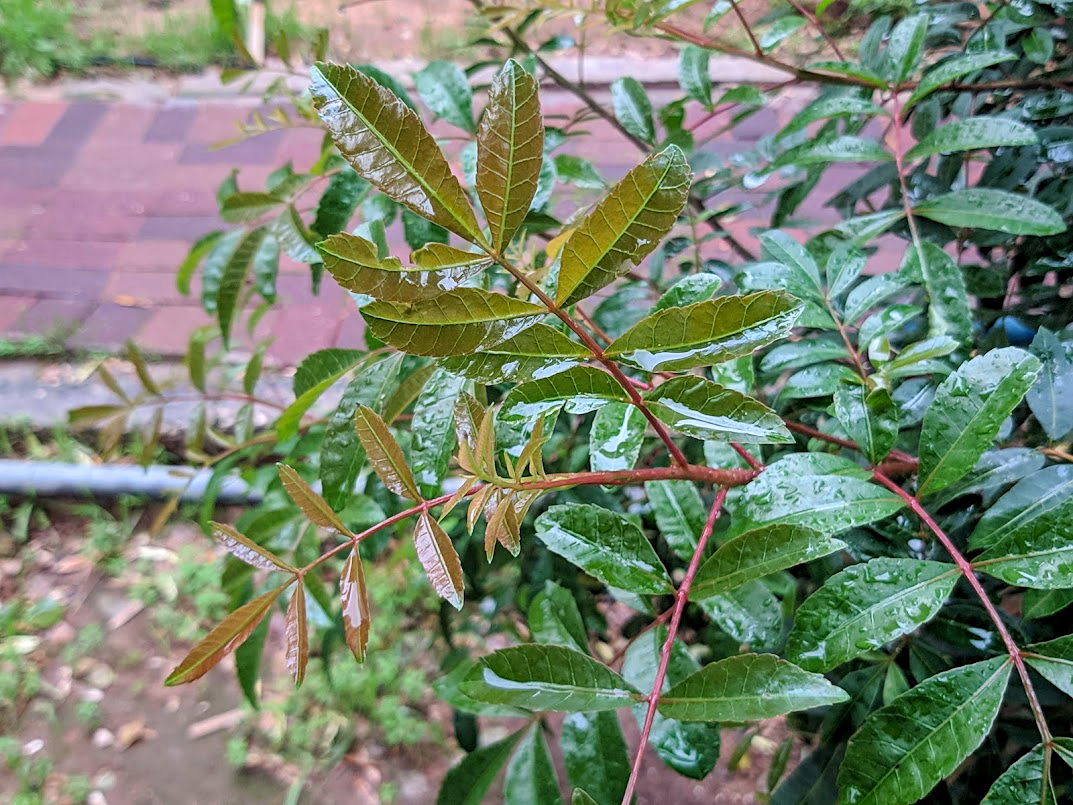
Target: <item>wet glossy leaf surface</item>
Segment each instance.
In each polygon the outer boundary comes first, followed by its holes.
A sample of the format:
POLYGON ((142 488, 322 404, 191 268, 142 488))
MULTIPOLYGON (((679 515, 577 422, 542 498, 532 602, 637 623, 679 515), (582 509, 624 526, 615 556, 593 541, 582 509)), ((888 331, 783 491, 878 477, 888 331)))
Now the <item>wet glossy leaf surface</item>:
POLYGON ((460 686, 463 692, 480 701, 522 707, 538 711, 559 710, 587 712, 616 709, 630 705, 641 695, 616 673, 597 661, 581 653, 565 647, 530 644, 501 650, 486 656, 472 669, 460 686))
POLYGON ((440 244, 431 244, 415 254, 413 259, 422 261, 414 267, 405 266, 395 257, 380 259, 375 245, 366 239, 346 234, 335 234, 317 245, 327 270, 340 286, 352 292, 366 294, 377 299, 408 302, 432 297, 454 289, 488 268, 492 264, 488 258, 440 244))
POLYGON ((504 802, 508 805, 532 805, 536 803, 545 803, 555 805, 562 802, 555 772, 544 736, 542 725, 538 722, 530 728, 512 757, 507 769, 504 787, 504 802))
POLYGON ((464 385, 464 380, 440 368, 429 379, 415 403, 411 423, 410 466, 421 493, 430 498, 439 495, 455 445, 453 414, 456 401, 464 385))
POLYGON ((954 565, 913 559, 880 558, 852 566, 833 576, 798 608, 785 651, 787 657, 808 670, 826 671, 913 631, 936 615, 947 599, 960 576, 954 565))
POLYGON ((480 805, 487 791, 501 771, 522 735, 524 731, 519 731, 494 743, 469 753, 446 774, 437 798, 437 805, 480 805))
POLYGON ((166 686, 185 684, 197 680, 219 663, 221 659, 245 641, 269 611, 285 588, 285 584, 255 598, 232 612, 195 646, 165 680, 166 686))
POLYGON ((544 308, 509 297, 472 288, 459 288, 430 299, 420 300, 410 305, 379 300, 362 308, 361 313, 374 336, 409 354, 436 356, 465 355, 499 344, 539 321, 547 313, 544 308))
POLYGON ((1066 227, 1061 215, 1048 205, 1028 197, 989 188, 973 187, 954 191, 918 204, 914 208, 915 214, 958 228, 977 228, 993 230, 1016 235, 1051 235, 1065 231, 1066 227))
POLYGON ((588 349, 549 325, 539 323, 498 344, 483 348, 479 353, 445 358, 440 364, 448 370, 469 379, 484 383, 519 382, 548 377, 583 363, 590 355, 588 349))
POLYGON ((651 545, 638 527, 620 515, 598 506, 589 504, 565 504, 552 506, 537 518, 535 525, 537 535, 549 550, 563 557, 609 586, 640 594, 662 594, 672 591, 669 577, 651 545))
POLYGON ((421 500, 414 478, 401 448, 386 425, 376 412, 364 405, 358 405, 355 411, 355 423, 358 436, 373 468, 385 486, 394 493, 417 501, 421 500))
POLYGON ((360 176, 375 185, 388 196, 420 215, 464 237, 474 237, 480 231, 464 191, 431 136, 415 113, 388 90, 367 76, 348 66, 318 63, 311 70, 311 94, 317 111, 340 151, 360 176))
POLYGON ((493 81, 477 140, 477 160, 476 189, 487 219, 494 248, 501 251, 510 241, 528 212, 536 192, 543 156, 544 130, 536 81, 515 61, 509 60, 493 81))
POLYGON ((341 615, 344 627, 346 643, 359 663, 364 662, 370 631, 371 616, 362 562, 356 546, 348 556, 341 573, 339 583, 341 606, 341 615))
POLYGON ((863 386, 856 384, 843 384, 838 387, 834 395, 834 405, 835 415, 850 439, 857 444, 872 464, 877 464, 889 453, 895 442, 899 430, 897 409, 886 389, 877 389, 870 392, 863 386))
POLYGON ((682 307, 666 309, 648 316, 617 339, 608 348, 606 354, 649 371, 664 370, 680 370, 709 365, 745 355, 788 334, 803 310, 800 302, 786 293, 762 291, 751 295, 720 297, 682 307))
POLYGON ((672 687, 660 701, 659 712, 667 717, 685 721, 745 721, 772 717, 790 712, 837 703, 846 699, 846 694, 819 675, 809 673, 786 661, 769 654, 746 654, 718 661, 707 666, 672 687))
POLYGON ((673 225, 686 202, 691 176, 689 166, 681 150, 674 146, 654 155, 628 173, 583 220, 564 246, 556 302, 565 306, 580 300, 607 285, 650 253, 673 225))
POLYGON ((974 549, 995 548, 999 554, 1012 552, 1016 546, 1039 541, 1051 532, 1066 533, 1073 518, 1073 467, 1066 465, 1055 465, 1038 470, 1023 478, 992 505, 980 519, 970 537, 969 546, 974 549))
POLYGON ((539 380, 535 380, 519 385, 505 397, 499 413, 500 418, 533 421, 540 415, 565 407, 568 413, 583 414, 597 409, 610 402, 626 402, 630 398, 622 387, 608 372, 590 367, 580 366, 539 380))
POLYGON ((820 165, 837 162, 885 162, 893 160, 893 156, 878 142, 865 138, 849 135, 823 140, 805 143, 785 151, 772 163, 772 167, 820 165))
POLYGON ((1009 767, 994 783, 979 805, 1054 805, 1056 800, 1048 769, 1045 765, 1044 756, 1044 749, 1041 745, 1024 755, 1009 767))
POLYGON ((934 244, 923 241, 919 252, 915 249, 908 250, 901 271, 909 275, 921 277, 928 292, 930 302, 928 310, 931 336, 949 335, 964 347, 972 344, 973 315, 969 305, 969 297, 961 270, 950 255, 934 244))
POLYGON ((643 442, 647 421, 639 409, 630 403, 610 402, 596 412, 590 433, 590 466, 593 471, 611 471, 632 469, 636 463, 643 442))
POLYGON ((728 592, 715 594, 698 602, 701 608, 716 626, 734 640, 737 644, 757 650, 772 650, 782 642, 784 631, 784 615, 778 599, 762 581, 750 581, 728 592))
POLYGON ((571 713, 563 721, 560 742, 565 768, 571 785, 575 786, 572 803, 621 803, 630 773, 630 760, 617 715, 613 712, 571 713))
POLYGON ((846 548, 843 542, 806 527, 778 524, 745 533, 722 545, 700 568, 689 591, 691 600, 698 601, 716 594, 724 593, 748 582, 846 548))
POLYGON ((663 480, 646 482, 644 486, 661 536, 678 558, 688 561, 693 553, 707 518, 707 509, 694 484, 686 481, 663 480))
POLYGON ((1004 146, 1032 145, 1038 143, 1038 138, 1032 128, 1014 120, 984 116, 976 116, 944 125, 932 131, 906 152, 905 159, 912 160, 939 154, 1004 146))
POLYGON ((699 377, 682 375, 663 383, 644 397, 650 408, 657 417, 672 428, 695 438, 704 440, 731 441, 745 444, 789 443, 794 440, 780 418, 774 411, 754 398, 699 377))
POLYGON ((621 77, 612 82, 610 89, 612 106, 615 117, 629 133, 645 142, 651 143, 655 138, 652 107, 643 85, 633 77, 621 77))
POLYGON ((1027 646, 1024 650, 1026 662, 1058 688, 1073 698, 1073 636, 1066 636, 1052 640, 1027 646))
POLYGON ((906 103, 907 107, 914 104, 945 84, 967 75, 1006 61, 1014 60, 1018 57, 1010 51, 994 50, 989 52, 969 53, 955 56, 928 70, 906 103))
POLYGON ((674 307, 681 307, 712 298, 722 285, 722 280, 717 274, 691 274, 681 278, 660 297, 652 308, 652 312, 674 307))
POLYGON ((300 686, 304 680, 309 654, 308 624, 306 610, 305 589, 301 581, 298 582, 288 606, 285 623, 285 659, 288 671, 292 676, 296 685, 300 686))
POLYGON ((920 442, 919 491, 921 497, 936 492, 964 476, 991 445, 1003 421, 1019 402, 1032 383, 1040 367, 1039 361, 1024 351, 1014 348, 1002 348, 972 359, 944 380, 924 417, 920 442))
POLYGON ((1035 383, 1025 396, 1030 408, 1051 441, 1056 441, 1073 431, 1073 404, 1069 404, 1073 396, 1073 341, 1067 338, 1063 340, 1045 328, 1040 328, 1033 339, 1030 351, 1041 361, 1042 369, 1035 383))
POLYGON ((430 582, 438 595, 457 609, 462 609, 464 586, 462 569, 458 555, 449 537, 437 521, 426 512, 422 512, 418 518, 415 528, 414 536, 416 552, 430 582))
POLYGON ((545 582, 544 588, 533 598, 528 610, 528 625, 534 640, 540 643, 564 646, 587 652, 588 648, 585 626, 573 595, 565 588, 550 580, 545 582))
POLYGON ((957 768, 985 739, 998 712, 1010 673, 1010 665, 1006 658, 1000 657, 937 674, 872 715, 850 741, 839 775, 841 805, 906 805, 914 803, 957 768))
MULTIPOLYGON (((649 744, 665 764, 686 777, 699 780, 704 779, 716 765, 720 752, 720 727, 715 723, 681 722, 667 718, 657 712, 654 717, 649 744)), ((660 627, 642 635, 630 645, 623 659, 622 674, 627 681, 639 690, 648 692, 652 690, 660 660, 661 649, 666 639, 666 629, 660 627)), ((666 678, 662 690, 664 691, 699 670, 699 665, 680 641, 675 641, 672 647, 666 678)), ((643 726, 647 708, 645 703, 632 707, 639 729, 643 726)))
POLYGON ((465 74, 460 67, 449 61, 431 61, 425 68, 413 75, 414 84, 423 101, 436 116, 471 133, 475 131, 472 112, 472 92, 465 74))
POLYGON ((332 529, 343 535, 350 533, 338 516, 318 493, 314 491, 306 481, 300 477, 294 469, 280 462, 277 466, 280 479, 285 491, 310 521, 319 526, 332 529))

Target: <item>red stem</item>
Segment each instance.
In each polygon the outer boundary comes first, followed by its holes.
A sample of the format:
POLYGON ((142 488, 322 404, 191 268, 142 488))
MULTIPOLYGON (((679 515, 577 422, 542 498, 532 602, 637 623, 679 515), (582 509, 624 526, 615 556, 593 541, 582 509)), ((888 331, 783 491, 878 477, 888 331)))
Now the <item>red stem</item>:
POLYGON ((683 581, 677 590, 675 603, 667 636, 662 649, 660 661, 652 689, 649 695, 646 715, 628 784, 622 801, 623 805, 627 805, 631 802, 663 688, 671 654, 692 583, 700 567, 702 558, 716 521, 720 514, 728 491, 728 486, 722 486, 717 493, 683 581))
POLYGON ((1015 641, 976 575, 972 564, 966 559, 915 496, 911 495, 878 470, 873 470, 873 477, 881 484, 904 500, 911 509, 931 531, 947 551, 979 599, 999 634, 1019 675, 1040 734, 1045 744, 1050 744, 1052 737, 1036 692, 1028 674, 1022 651, 1015 641))

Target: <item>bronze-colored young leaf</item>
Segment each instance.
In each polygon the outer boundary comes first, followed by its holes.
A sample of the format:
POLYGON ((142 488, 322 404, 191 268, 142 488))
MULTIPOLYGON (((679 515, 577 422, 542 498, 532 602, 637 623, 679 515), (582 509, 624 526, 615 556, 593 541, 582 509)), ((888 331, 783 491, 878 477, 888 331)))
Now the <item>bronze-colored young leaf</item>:
POLYGON ((347 645, 351 650, 358 662, 364 662, 369 635, 371 619, 366 585, 360 556, 356 545, 345 562, 340 579, 340 589, 342 617, 347 645))
POLYGON ((433 252, 423 249, 413 257, 420 255, 423 262, 437 266, 433 268, 404 266, 396 257, 380 258, 375 244, 363 238, 348 234, 336 234, 318 244, 318 249, 323 258, 325 267, 339 285, 350 291, 369 295, 378 299, 407 302, 432 297, 455 288, 465 281, 477 275, 492 263, 488 258, 440 244, 433 244, 439 248, 433 252))
POLYGON ((232 527, 225 524, 212 522, 213 537, 227 550, 238 559, 254 567, 271 571, 279 570, 295 573, 296 569, 267 549, 255 543, 232 527))
POLYGON ((628 173, 583 220, 564 246, 556 301, 561 305, 573 304, 612 282, 631 264, 635 265, 652 251, 671 229, 687 200, 692 174, 683 152, 673 145, 649 158, 628 173))
POLYGON ((361 313, 373 335, 407 353, 440 357, 470 354, 504 342, 535 323, 548 312, 542 307, 510 297, 474 288, 458 288, 430 299, 419 300, 411 304, 377 301, 363 307, 361 313))
POLYGON ((312 489, 308 483, 297 474, 296 470, 280 462, 277 466, 280 479, 285 490, 292 500, 313 523, 319 526, 333 529, 342 534, 352 537, 352 534, 322 497, 312 489))
POLYGON ((528 212, 536 191, 543 158, 544 130, 536 81, 515 60, 508 60, 493 81, 477 138, 477 156, 476 190, 487 219, 494 248, 499 252, 508 244, 528 212))
POLYGON ((287 610, 285 631, 286 649, 285 655, 287 668, 294 679, 296 685, 301 685, 304 679, 309 655, 308 626, 306 611, 305 592, 303 584, 299 582, 293 594, 287 610))
POLYGON ((463 601, 464 587, 461 564, 457 553, 447 534, 435 519, 425 511, 420 514, 415 528, 414 537, 417 554, 429 580, 437 594, 457 609, 461 609, 463 601))
POLYGON ((421 500, 416 483, 401 448, 386 425, 376 412, 364 405, 359 405, 355 413, 355 420, 358 436, 369 458, 371 465, 386 487, 397 494, 417 501, 421 500))
POLYGON ((270 609, 287 585, 282 585, 248 602, 231 613, 192 649, 185 658, 172 672, 165 681, 166 685, 171 686, 188 683, 196 680, 213 668, 220 660, 248 638, 270 609))
POLYGON ((417 115, 388 89, 352 67, 318 62, 311 70, 311 91, 313 103, 341 153, 360 175, 393 199, 418 214, 469 240, 480 241, 483 237, 464 191, 435 142, 417 115))
POLYGON ((719 297, 685 306, 662 310, 643 319, 614 341, 607 349, 607 355, 650 371, 664 370, 679 371, 713 364, 750 354, 757 349, 787 335, 805 308, 799 300, 783 292, 761 291, 747 295, 719 297))

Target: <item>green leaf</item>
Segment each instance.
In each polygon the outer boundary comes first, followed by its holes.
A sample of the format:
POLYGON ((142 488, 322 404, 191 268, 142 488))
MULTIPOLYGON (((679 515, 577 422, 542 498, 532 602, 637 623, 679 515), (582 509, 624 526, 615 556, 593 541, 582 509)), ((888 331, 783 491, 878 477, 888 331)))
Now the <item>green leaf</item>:
POLYGON ((787 657, 808 670, 826 671, 911 632, 937 614, 953 589, 959 577, 956 567, 950 564, 911 559, 879 558, 868 562, 852 566, 833 576, 798 608, 785 651, 787 657))
POLYGON ((472 111, 472 92, 465 74, 455 63, 444 61, 432 61, 423 69, 413 75, 414 84, 421 98, 435 116, 455 125, 472 134, 476 131, 472 111))
POLYGON ((1022 606, 1022 618, 1026 620, 1043 618, 1061 611, 1073 603, 1073 588, 1054 590, 1041 590, 1027 589, 1023 597, 1022 606))
POLYGON ((616 119, 631 135, 649 144, 655 141, 655 132, 652 107, 642 83, 629 76, 616 79, 610 86, 612 109, 616 119))
POLYGON ((567 504, 552 506, 537 518, 535 525, 537 535, 550 551, 563 557, 608 586, 640 594, 663 594, 674 591, 667 573, 651 545, 638 527, 620 515, 598 506, 589 504, 567 504))
POLYGON ((909 279, 899 274, 884 274, 866 279, 851 290, 847 296, 844 311, 843 321, 847 323, 853 323, 857 321, 865 314, 884 300, 908 287, 911 283, 909 279))
POLYGON ((1042 370, 1035 383, 1026 394, 1027 403, 1049 439, 1054 443, 1073 430, 1073 405, 1069 404, 1070 395, 1073 391, 1073 340, 1062 340, 1049 330, 1041 326, 1033 339, 1030 350, 1041 361, 1042 370))
POLYGON ((453 418, 455 402, 464 385, 464 380, 440 368, 429 378, 415 404, 411 424, 410 465, 422 493, 429 497, 434 497, 442 493, 442 485, 456 443, 453 418))
POLYGON ((542 590, 534 596, 529 606, 527 616, 528 626, 533 639, 539 643, 565 646, 588 652, 588 644, 585 626, 573 595, 569 591, 553 581, 547 579, 542 590))
POLYGON ((733 508, 732 533, 739 534, 765 523, 781 522, 807 526, 830 535, 879 520, 900 510, 905 505, 901 498, 868 481, 870 475, 845 458, 796 453, 771 463, 761 476, 744 488, 733 508))
POLYGON ((731 441, 747 444, 792 443, 793 438, 778 415, 771 409, 756 399, 699 377, 688 375, 674 378, 660 385, 645 397, 650 409, 661 420, 672 428, 692 437, 704 440, 731 441))
POLYGON ((772 48, 795 33, 807 24, 806 18, 796 15, 789 15, 778 18, 759 36, 759 45, 765 50, 772 48))
POLYGON ((359 404, 355 411, 355 420, 358 436, 373 468, 386 488, 399 495, 418 501, 422 499, 401 448, 390 432, 387 426, 375 411, 365 405, 359 404))
POLYGON ((591 803, 622 803, 630 771, 630 760, 617 715, 612 712, 592 713, 571 713, 564 718, 560 738, 560 746, 568 779, 575 788, 572 799, 573 805, 587 805, 591 803))
POLYGON ((644 438, 647 421, 640 409, 630 403, 618 402, 611 402, 600 408, 594 417, 590 433, 590 446, 589 450, 590 466, 593 471, 615 471, 632 469, 636 463, 644 438))
POLYGON ((838 337, 814 337, 778 345, 766 353, 760 361, 759 368, 763 374, 778 374, 788 369, 793 369, 824 362, 849 359, 849 355, 844 345, 838 337))
POLYGON ((1067 524, 1073 520, 1073 465, 1056 465, 1040 469, 1022 479, 984 512, 969 539, 969 546, 973 549, 994 548, 1001 554, 1014 551, 1015 546, 1038 540, 1053 532, 1058 533, 1068 530, 1067 524))
POLYGON ((533 421, 540 415, 556 410, 565 405, 567 413, 582 414, 598 409, 609 402, 629 402, 629 396, 620 384, 608 373, 592 367, 579 366, 543 379, 530 381, 517 386, 504 398, 499 415, 501 419, 533 421))
POLYGON ((509 244, 528 212, 535 196, 543 159, 544 129, 536 81, 513 60, 509 60, 493 80, 488 104, 483 115, 477 140, 477 159, 476 190, 488 221, 493 247, 500 252, 509 244))
POLYGON ((277 469, 281 483, 286 493, 312 523, 319 526, 332 529, 343 535, 347 535, 351 533, 324 499, 291 467, 282 463, 277 463, 277 469))
POLYGON ((631 704, 642 696, 617 674, 599 662, 575 650, 560 646, 529 644, 501 650, 485 656, 469 673, 459 687, 464 693, 480 701, 528 708, 536 711, 557 710, 590 712, 601 710, 614 710, 631 704))
POLYGON ((958 190, 929 199, 916 205, 913 211, 918 215, 957 228, 975 228, 993 230, 1015 235, 1051 235, 1064 232, 1066 227, 1061 215, 1051 207, 1030 197, 990 188, 974 187, 958 190))
POLYGON ((1038 805, 1054 805, 1057 801, 1044 755, 1044 747, 1039 745, 1012 764, 993 784, 980 805, 1023 805, 1028 802, 1038 805))
POLYGON ((666 717, 686 721, 748 721, 769 718, 790 712, 838 703, 847 699, 847 694, 819 675, 809 673, 771 654, 744 654, 721 660, 706 666, 672 687, 660 700, 658 711, 666 717))
POLYGON ((823 119, 845 117, 873 117, 887 115, 883 109, 870 101, 849 95, 822 97, 811 102, 795 116, 775 137, 775 141, 806 128, 809 124, 823 119))
POLYGON ((646 481, 644 486, 660 533, 670 549, 680 558, 688 561, 693 554, 707 519, 707 509, 695 485, 687 481, 662 480, 658 481, 646 481))
POLYGON ((761 650, 774 648, 782 642, 784 630, 784 614, 778 600, 762 581, 751 581, 726 593, 717 594, 699 601, 700 607, 716 626, 728 635, 739 645, 761 650))
POLYGON ((311 230, 321 237, 326 237, 340 232, 346 229, 358 203, 368 191, 370 185, 347 165, 329 180, 328 185, 318 203, 311 230))
POLYGON ((274 194, 259 192, 236 192, 226 197, 220 205, 220 217, 223 221, 231 223, 240 223, 253 222, 273 211, 284 203, 283 199, 274 194))
POLYGON ((284 440, 291 437, 297 432, 302 416, 322 394, 344 374, 359 365, 366 357, 366 353, 356 350, 330 348, 312 353, 299 364, 293 379, 296 401, 288 407, 276 422, 276 431, 279 439, 284 440))
POLYGON ((825 275, 829 289, 827 295, 832 299, 839 296, 850 288, 858 279, 866 264, 866 256, 854 246, 847 244, 834 250, 829 256, 825 266, 825 275))
POLYGON ((416 552, 430 582, 439 596, 459 610, 462 608, 464 592, 463 574, 458 554, 449 537, 436 520, 429 515, 427 511, 422 511, 415 526, 414 536, 416 552))
POLYGON ((1073 586, 1073 524, 1067 514, 1053 531, 1005 539, 972 562, 975 568, 1015 586, 1038 589, 1063 589, 1073 586))
POLYGON ((934 155, 1006 146, 1035 145, 1040 141, 1031 127, 1011 119, 985 116, 978 116, 950 123, 933 130, 905 153, 904 159, 914 160, 934 155))
MULTIPOLYGON (((698 780, 704 779, 716 765, 720 751, 720 729, 718 724, 677 722, 658 713, 654 715, 649 741, 649 745, 667 765, 684 776, 698 780)), ((622 664, 622 674, 627 681, 639 690, 651 691, 660 665, 661 651, 667 636, 665 627, 658 627, 638 636, 626 651, 622 664)), ((672 644, 662 692, 699 670, 699 665, 681 641, 676 640, 672 644)), ((632 709, 639 728, 643 727, 647 709, 646 704, 637 704, 632 709)))
POLYGON ((787 290, 794 294, 811 300, 823 305, 825 300, 825 296, 819 269, 815 261, 804 247, 784 232, 775 230, 762 233, 759 237, 761 244, 763 257, 786 267, 791 275, 791 282, 787 284, 787 290))
POLYGON ((231 613, 194 646, 183 660, 169 675, 164 684, 170 686, 190 683, 200 678, 215 666, 229 653, 246 640, 272 607, 288 584, 284 584, 248 602, 231 613))
POLYGON ((385 301, 377 301, 363 307, 360 312, 375 337, 403 351, 417 355, 444 356, 472 353, 505 341, 535 323, 547 313, 544 308, 510 297, 473 288, 458 288, 433 298, 407 304, 385 301))
POLYGON ((729 591, 751 581, 847 548, 843 542, 806 527, 781 524, 776 524, 747 532, 725 543, 701 566, 690 589, 690 599, 696 601, 729 591))
POLYGON ((771 164, 772 169, 792 165, 803 166, 820 165, 838 162, 856 163, 893 161, 894 157, 879 143, 873 140, 851 135, 842 135, 837 137, 804 143, 784 151, 771 164))
POLYGON ((652 308, 652 312, 675 307, 682 307, 699 302, 711 299, 722 284, 722 279, 716 274, 702 274, 686 275, 678 280, 660 297, 652 308))
POLYGON ((710 51, 695 45, 687 45, 680 50, 678 70, 679 83, 686 97, 697 101, 706 107, 711 108, 712 83, 709 71, 710 51))
POLYGON ((928 95, 947 84, 993 65, 1017 59, 1017 55, 1008 51, 993 50, 987 52, 963 54, 948 59, 927 71, 905 104, 905 109, 911 107, 928 95))
POLYGON ((1058 688, 1069 696, 1073 696, 1073 636, 1065 636, 1050 641, 1030 645, 1024 648, 1024 655, 1027 663, 1058 688))
POLYGON ((248 232, 238 243, 226 261, 219 276, 219 284, 216 296, 215 307, 225 348, 229 343, 231 328, 238 300, 245 283, 254 258, 258 252, 267 232, 263 227, 248 232))
POLYGON ((952 773, 985 739, 999 710, 1010 672, 1009 658, 1000 657, 934 675, 874 714, 850 740, 838 779, 841 787, 840 805, 909 805, 918 801, 940 781, 952 773))
POLYGON ((925 14, 914 14, 903 19, 892 29, 886 56, 891 66, 891 76, 893 83, 899 84, 907 79, 914 71, 920 59, 929 23, 929 16, 925 14))
POLYGON ((320 256, 315 247, 316 237, 306 227, 301 217, 295 208, 289 205, 271 222, 270 227, 271 234, 285 254, 297 262, 311 264, 320 262, 320 256))
POLYGON ((497 742, 469 753, 457 764, 447 772, 438 794, 437 805, 480 805, 486 793, 507 761, 524 730, 520 730, 497 742))
POLYGON ((837 799, 838 791, 836 778, 844 747, 833 748, 821 746, 803 758, 773 794, 769 805, 829 805, 837 799))
POLYGON ((529 730, 511 759, 507 769, 504 787, 504 804, 509 805, 532 805, 536 803, 552 805, 557 805, 562 802, 556 775, 544 737, 541 722, 535 722, 529 730))
POLYGON ((407 302, 430 298, 455 289, 468 280, 480 274, 492 264, 489 258, 440 244, 430 244, 413 255, 416 266, 403 266, 396 257, 379 258, 377 246, 362 237, 346 234, 331 235, 317 246, 327 270, 341 287, 351 292, 366 294, 377 299, 407 302))
POLYGON ((683 152, 677 146, 671 146, 649 158, 628 173, 581 222, 564 245, 556 301, 562 306, 573 304, 612 282, 632 264, 636 265, 656 247, 663 236, 670 230, 686 202, 692 175, 683 152))
POLYGON ((382 411, 384 402, 396 378, 403 356, 396 354, 375 363, 360 372, 347 386, 334 412, 329 416, 321 446, 319 476, 322 483, 322 494, 333 508, 343 508, 353 491, 355 483, 366 460, 366 454, 357 435, 354 418, 358 405, 366 405, 382 411))
POLYGON ((797 299, 782 292, 761 291, 750 295, 720 297, 679 308, 669 308, 648 316, 611 343, 606 351, 607 355, 649 371, 669 370, 674 371, 706 366, 750 354, 755 350, 787 335, 802 312, 803 306, 797 299))
POLYGON ((352 67, 317 63, 311 70, 311 90, 314 106, 342 154, 360 175, 393 199, 418 214, 467 239, 481 240, 480 229, 461 185, 451 172, 446 160, 416 114, 393 94, 375 81, 352 67))
POLYGON ((843 76, 882 89, 886 89, 888 85, 886 80, 867 67, 861 65, 842 62, 824 61, 808 65, 810 70, 819 71, 837 76, 843 76))
POLYGON ((897 409, 887 390, 880 388, 870 391, 864 386, 855 383, 839 385, 835 393, 833 402, 835 415, 848 437, 858 445, 871 464, 878 465, 894 446, 899 430, 897 409))
POLYGON ((1050 60, 1054 52, 1054 38, 1048 29, 1043 27, 1036 27, 1031 30, 1021 43, 1026 57, 1037 64, 1044 65, 1050 60))
POLYGON ((928 408, 924 418, 920 438, 919 497, 936 492, 965 475, 991 445, 1003 422, 1016 406, 1032 383, 1040 367, 1039 361, 1024 351, 1014 348, 1001 348, 977 357, 963 364, 940 385, 933 402, 928 408))
POLYGON ((972 347, 973 315, 969 305, 969 298, 962 272, 951 256, 938 246, 925 240, 918 247, 908 249, 901 270, 906 276, 921 278, 928 292, 930 302, 928 311, 930 326, 930 336, 949 335, 963 347, 972 347))
POLYGON ((587 348, 549 325, 539 323, 498 344, 483 348, 478 354, 453 356, 442 360, 441 365, 447 370, 481 383, 494 384, 508 381, 519 382, 534 379, 543 379, 583 363, 591 354, 587 348))

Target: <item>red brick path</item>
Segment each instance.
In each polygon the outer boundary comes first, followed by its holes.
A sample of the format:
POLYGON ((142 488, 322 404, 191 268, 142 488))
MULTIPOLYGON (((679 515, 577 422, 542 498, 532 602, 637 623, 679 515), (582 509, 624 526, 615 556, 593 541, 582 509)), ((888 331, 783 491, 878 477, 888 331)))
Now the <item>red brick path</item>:
MULTIPOLYGON (((226 103, 178 101, 156 106, 92 103, 29 103, 0 105, 0 337, 65 332, 71 345, 113 349, 132 337, 148 351, 169 355, 182 354, 191 331, 210 320, 199 307, 196 285, 190 298, 175 290, 174 273, 193 238, 218 227, 214 189, 234 165, 240 168, 240 187, 260 190, 269 171, 292 158, 297 171, 307 168, 317 155, 320 133, 310 128, 275 132, 217 151, 211 145, 236 134, 236 122, 249 116, 252 106, 239 100, 226 103)), ((315 348, 360 344, 361 322, 348 298, 328 278, 319 297, 311 295, 307 267, 283 261, 279 282, 279 303, 262 319, 256 336, 275 338, 269 353, 282 363, 292 363, 315 348)), ((617 177, 637 161, 637 153, 606 125, 596 122, 586 125, 593 134, 582 145, 608 177, 617 177)), ((766 109, 733 132, 734 140, 753 140, 775 127, 775 116, 766 109)), ((736 145, 727 138, 712 143, 713 151, 726 154, 736 145)), ((736 235, 748 237, 749 221, 732 223, 736 235)), ((834 176, 831 189, 842 186, 849 175, 843 171, 834 176)), ((832 217, 817 206, 810 214, 832 217)))

